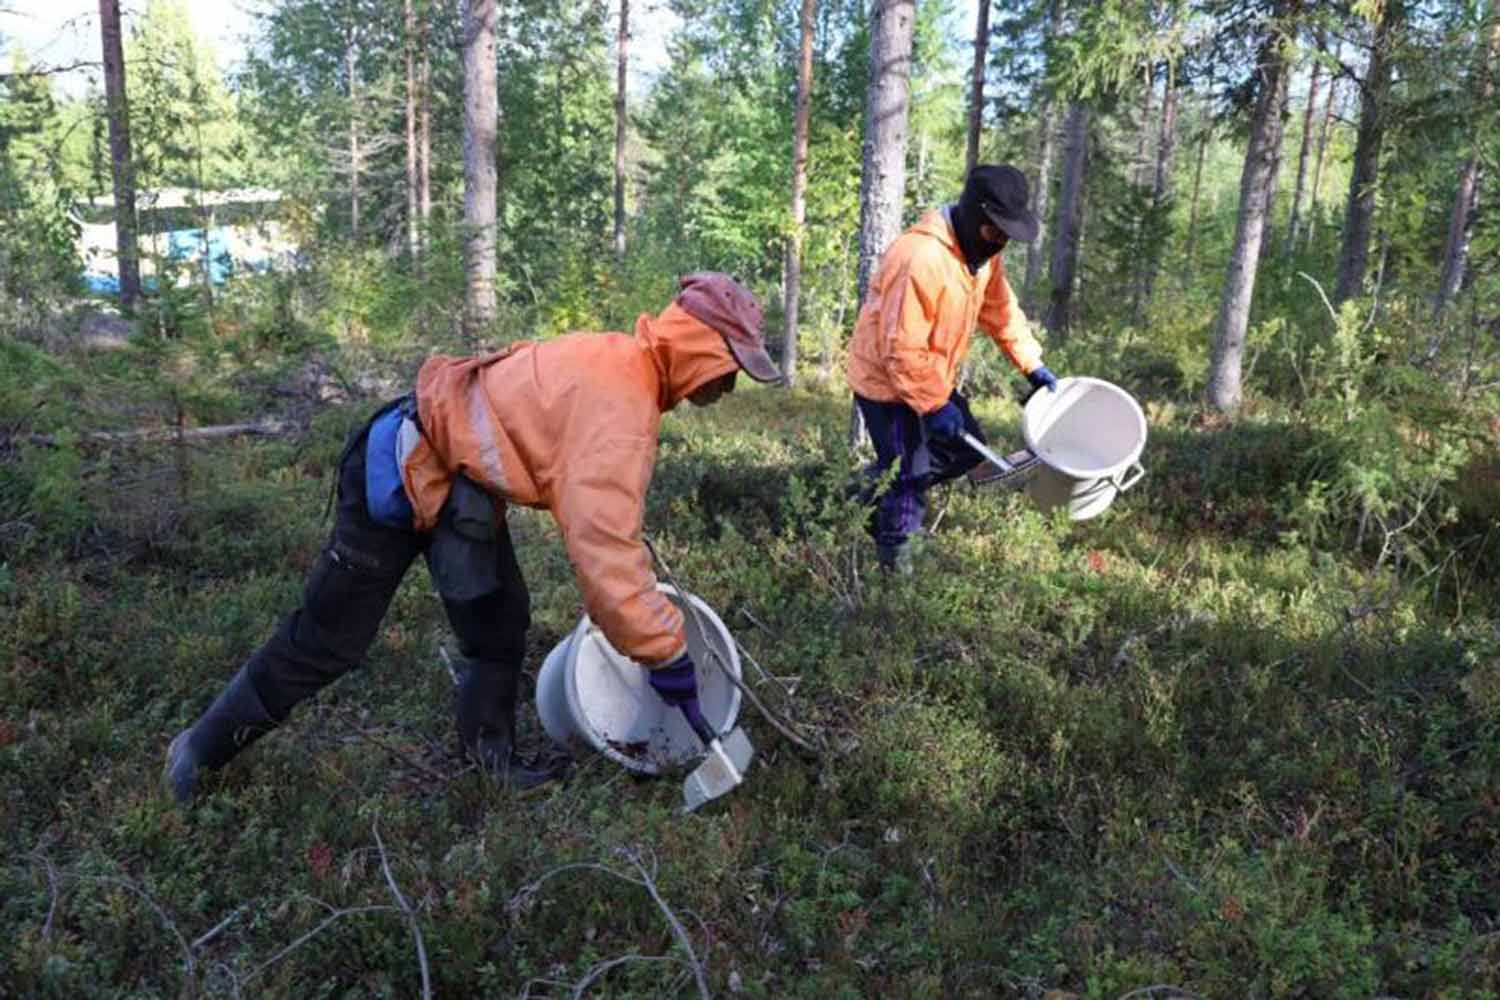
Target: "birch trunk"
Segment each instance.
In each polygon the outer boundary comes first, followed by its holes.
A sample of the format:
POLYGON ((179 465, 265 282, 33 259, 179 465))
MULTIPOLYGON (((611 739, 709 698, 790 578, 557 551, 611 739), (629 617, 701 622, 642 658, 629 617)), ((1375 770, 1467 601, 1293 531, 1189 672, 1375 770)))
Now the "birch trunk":
POLYGON ((1404 14, 1403 0, 1388 0, 1375 30, 1368 69, 1361 93, 1361 110, 1345 217, 1343 237, 1333 300, 1336 305, 1360 294, 1366 273, 1375 212, 1380 152, 1384 135, 1386 102, 1391 77, 1390 52, 1394 34, 1404 14))
POLYGON ((463 23, 464 119, 463 145, 466 294, 465 309, 466 332, 475 340, 492 324, 496 314, 497 220, 497 128, 498 116, 496 34, 496 0, 465 0, 463 23))
POLYGON ((1072 319, 1072 292, 1076 275, 1082 224, 1082 202, 1087 152, 1087 136, 1089 109, 1083 103, 1075 102, 1070 105, 1064 128, 1064 159, 1049 278, 1052 286, 1050 300, 1043 323, 1048 333, 1060 339, 1066 334, 1072 319))
POLYGON ((121 19, 118 0, 100 0, 101 40, 106 92, 108 125, 113 187, 120 308, 127 316, 133 312, 141 290, 135 199, 135 182, 125 70, 122 47, 121 19))
POLYGON ((978 162, 982 125, 985 77, 989 31, 990 0, 978 0, 977 23, 973 42, 974 54, 967 138, 966 173, 974 168, 978 162))
POLYGON ((814 25, 816 0, 802 0, 800 15, 800 37, 794 130, 792 187, 791 200, 792 229, 786 251, 784 296, 785 306, 785 327, 782 366, 788 387, 795 385, 800 319, 800 290, 806 205, 807 165, 810 124, 814 25))
POLYGON ((1261 84, 1252 122, 1242 176, 1235 238, 1219 307, 1212 350, 1208 386, 1208 402, 1223 413, 1235 413, 1242 401, 1241 363, 1261 246, 1272 192, 1271 175, 1278 161, 1283 135, 1282 107, 1287 86, 1287 67, 1278 34, 1270 28, 1261 49, 1259 64, 1261 84))

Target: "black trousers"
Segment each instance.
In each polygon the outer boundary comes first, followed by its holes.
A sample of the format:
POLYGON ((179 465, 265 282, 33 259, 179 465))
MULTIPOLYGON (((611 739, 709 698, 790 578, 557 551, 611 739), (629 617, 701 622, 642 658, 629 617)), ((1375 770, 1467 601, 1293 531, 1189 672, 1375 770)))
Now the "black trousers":
POLYGON ((473 666, 493 675, 512 691, 523 659, 530 618, 530 598, 503 517, 483 515, 493 506, 477 487, 461 477, 434 530, 423 533, 388 526, 371 521, 365 498, 365 447, 369 423, 350 436, 338 465, 336 518, 328 543, 309 572, 300 607, 281 622, 275 633, 251 655, 244 668, 268 712, 279 723, 293 707, 361 663, 410 564, 420 555, 424 555, 463 654, 473 666))

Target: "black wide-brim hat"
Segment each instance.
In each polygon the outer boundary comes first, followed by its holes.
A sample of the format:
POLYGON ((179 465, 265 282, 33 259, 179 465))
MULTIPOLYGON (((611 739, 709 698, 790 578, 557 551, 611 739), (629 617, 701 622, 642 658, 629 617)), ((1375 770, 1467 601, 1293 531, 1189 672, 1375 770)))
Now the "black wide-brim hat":
POLYGON ((1008 164, 992 165, 987 164, 977 166, 969 172, 961 198, 962 203, 978 208, 986 218, 1013 239, 1028 244, 1036 239, 1040 231, 1040 222, 1028 206, 1029 194, 1026 178, 1020 170, 1008 164))

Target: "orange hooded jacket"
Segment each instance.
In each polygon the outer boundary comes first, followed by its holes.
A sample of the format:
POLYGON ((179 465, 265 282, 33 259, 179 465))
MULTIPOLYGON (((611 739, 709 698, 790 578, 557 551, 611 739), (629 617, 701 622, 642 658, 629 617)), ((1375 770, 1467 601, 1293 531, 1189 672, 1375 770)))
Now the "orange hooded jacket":
POLYGON ((722 335, 674 304, 657 316, 641 315, 633 335, 621 333, 573 333, 543 342, 520 342, 499 353, 474 358, 432 357, 420 369, 416 392, 423 437, 402 463, 403 482, 414 509, 414 528, 427 531, 435 525, 457 473, 466 475, 496 499, 549 510, 559 525, 588 613, 616 649, 637 661, 658 666, 678 657, 687 646, 681 610, 656 590, 656 579, 641 538, 645 495, 652 475, 661 414, 709 381, 739 368, 722 335))
POLYGON ((1042 348, 1033 336, 1006 277, 1000 255, 994 256, 974 274, 970 273, 946 210, 932 210, 895 241, 883 255, 858 318, 849 348, 848 381, 855 394, 880 402, 902 401, 922 415, 943 407, 953 391, 976 321, 1024 375, 1041 366, 1042 348))

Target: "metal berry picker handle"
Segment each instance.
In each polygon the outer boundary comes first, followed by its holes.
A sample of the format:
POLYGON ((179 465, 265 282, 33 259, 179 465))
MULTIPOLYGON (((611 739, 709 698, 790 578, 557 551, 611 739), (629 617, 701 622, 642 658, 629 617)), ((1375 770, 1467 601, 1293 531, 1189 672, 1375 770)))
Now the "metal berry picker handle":
POLYGON ((1003 473, 1010 473, 1016 468, 989 448, 975 436, 964 431, 961 435, 962 440, 1003 473))

